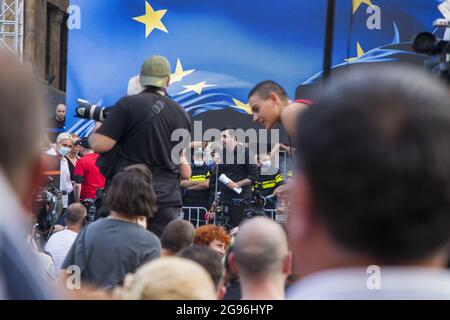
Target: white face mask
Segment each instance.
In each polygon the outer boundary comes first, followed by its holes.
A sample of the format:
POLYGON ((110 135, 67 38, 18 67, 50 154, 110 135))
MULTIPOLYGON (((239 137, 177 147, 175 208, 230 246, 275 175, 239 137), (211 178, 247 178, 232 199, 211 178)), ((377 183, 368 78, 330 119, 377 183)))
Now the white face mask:
POLYGON ((265 160, 267 161, 263 161, 261 164, 263 168, 270 168, 272 164, 273 163, 269 160, 265 160))
POLYGON ((200 160, 194 160, 194 164, 196 167, 200 167, 203 166, 204 162, 200 160))
POLYGON ((71 148, 65 147, 60 147, 59 149, 59 153, 64 157, 71 152, 71 148))

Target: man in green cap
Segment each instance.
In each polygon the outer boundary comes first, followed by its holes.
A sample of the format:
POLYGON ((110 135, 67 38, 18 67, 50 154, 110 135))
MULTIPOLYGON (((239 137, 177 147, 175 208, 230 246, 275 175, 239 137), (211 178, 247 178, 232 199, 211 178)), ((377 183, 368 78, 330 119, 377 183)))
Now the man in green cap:
POLYGON ((125 167, 134 164, 146 164, 151 170, 154 176, 154 186, 158 200, 158 206, 159 210, 149 222, 149 230, 160 236, 165 226, 173 220, 177 218, 182 206, 182 199, 179 184, 180 178, 190 178, 190 168, 186 160, 174 161, 171 156, 173 148, 177 145, 179 141, 172 141, 171 137, 173 132, 178 129, 184 129, 191 132, 191 119, 184 109, 167 96, 166 90, 170 83, 171 67, 166 57, 156 55, 146 60, 141 68, 140 77, 140 83, 144 90, 136 95, 127 96, 121 99, 114 105, 105 121, 90 137, 90 144, 95 152, 106 155, 100 158, 98 163, 109 182, 115 174, 125 167))
POLYGON ((142 87, 149 86, 153 86, 159 88, 168 88, 170 81, 171 70, 169 61, 165 57, 161 56, 154 56, 145 61, 142 67, 140 74, 140 82, 142 87))

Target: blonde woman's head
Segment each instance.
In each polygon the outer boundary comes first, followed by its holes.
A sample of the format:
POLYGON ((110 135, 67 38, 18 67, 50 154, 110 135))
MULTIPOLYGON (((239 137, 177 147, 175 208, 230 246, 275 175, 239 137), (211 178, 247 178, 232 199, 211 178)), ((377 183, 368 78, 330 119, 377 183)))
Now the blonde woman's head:
POLYGON ((177 257, 167 257, 150 262, 142 267, 133 275, 127 276, 123 288, 117 290, 116 294, 120 299, 129 300, 215 300, 217 293, 211 278, 207 272, 198 264, 189 260, 177 257))

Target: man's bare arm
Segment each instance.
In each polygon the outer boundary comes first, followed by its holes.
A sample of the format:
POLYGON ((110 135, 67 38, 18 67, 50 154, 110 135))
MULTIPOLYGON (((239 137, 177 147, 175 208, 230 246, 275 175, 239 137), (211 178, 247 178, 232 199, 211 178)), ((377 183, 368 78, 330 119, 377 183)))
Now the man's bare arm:
POLYGON ((187 179, 180 181, 180 186, 183 188, 189 188, 195 186, 197 183, 198 185, 198 181, 192 181, 187 179))
POLYGON ((297 120, 299 114, 308 108, 308 106, 304 104, 298 103, 293 103, 289 105, 282 111, 281 116, 281 121, 285 129, 290 137, 294 137, 296 136, 296 132, 297 120))
POLYGON ((89 141, 92 148, 96 153, 105 153, 113 149, 117 143, 115 140, 104 135, 93 133, 95 134, 91 135, 89 141))
POLYGON ((74 186, 74 199, 75 203, 79 203, 80 201, 81 188, 81 184, 75 183, 74 186))
POLYGON ((113 149, 117 143, 117 141, 111 138, 101 134, 97 134, 96 131, 101 127, 101 123, 97 123, 95 128, 93 132, 89 137, 89 143, 94 152, 99 153, 105 153, 113 149))
POLYGON ((186 156, 185 151, 183 151, 181 156, 180 157, 180 164, 181 180, 187 180, 191 177, 192 173, 192 169, 186 156))
POLYGON ((241 188, 252 184, 252 180, 250 179, 246 179, 242 180, 236 183, 237 186, 241 188))
POLYGON ((198 182, 194 185, 188 188, 188 190, 198 191, 199 190, 205 190, 209 188, 209 180, 205 180, 207 181, 198 182))

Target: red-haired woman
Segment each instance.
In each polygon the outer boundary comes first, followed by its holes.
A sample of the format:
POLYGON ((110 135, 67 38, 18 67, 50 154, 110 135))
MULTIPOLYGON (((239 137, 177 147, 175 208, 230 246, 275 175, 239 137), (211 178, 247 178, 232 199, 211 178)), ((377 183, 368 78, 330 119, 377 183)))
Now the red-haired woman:
POLYGON ((206 246, 219 253, 218 254, 222 257, 224 257, 227 249, 228 249, 231 243, 232 237, 224 228, 216 226, 212 224, 208 224, 200 227, 196 230, 194 241, 194 245, 206 246))

